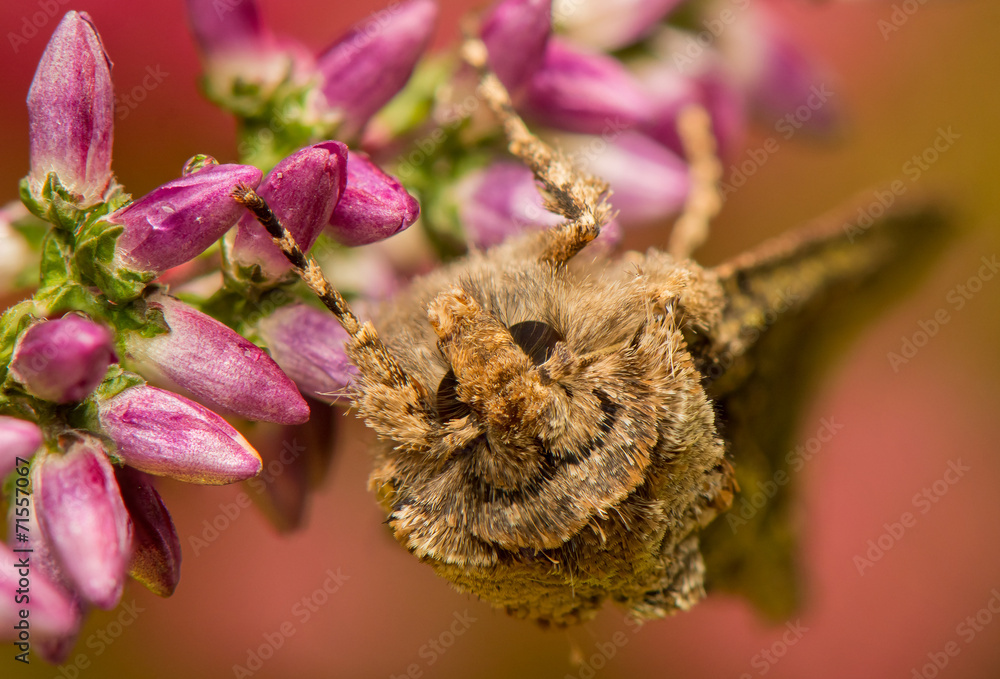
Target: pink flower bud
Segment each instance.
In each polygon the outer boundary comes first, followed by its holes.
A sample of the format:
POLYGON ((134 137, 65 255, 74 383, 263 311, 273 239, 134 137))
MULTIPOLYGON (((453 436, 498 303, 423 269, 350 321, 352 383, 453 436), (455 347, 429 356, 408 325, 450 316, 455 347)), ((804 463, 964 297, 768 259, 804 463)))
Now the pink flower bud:
MULTIPOLYGON (((682 73, 666 55, 637 69, 636 75, 653 101, 655 114, 641 131, 683 158, 685 151, 678 130, 678 115, 687 105, 698 104, 705 108, 710 115, 718 156, 729 159, 741 147, 745 124, 745 95, 723 67, 719 55, 699 46, 702 56, 697 64, 688 64, 682 73)), ((687 37, 677 32, 675 43, 686 42, 687 37)))
POLYGON ((33 266, 37 267, 27 240, 13 225, 28 215, 28 211, 21 202, 11 202, 0 208, 0 294, 6 294, 12 291, 21 281, 22 273, 26 273, 29 267, 33 266))
POLYGON ((258 3, 253 0, 242 0, 238 2, 218 2, 218 0, 186 0, 188 15, 193 33, 203 54, 211 56, 239 51, 257 49, 271 41, 271 34, 262 20, 258 3))
MULTIPOLYGON (((469 242, 477 248, 490 248, 526 231, 548 229, 562 222, 564 218, 546 210, 532 171, 519 162, 499 161, 469 173, 455 186, 454 193, 458 211, 469 242)), ((594 245, 611 247, 617 244, 622 235, 618 220, 613 220, 603 227, 594 245)))
POLYGON ((489 54, 489 65, 508 89, 514 94, 541 67, 552 26, 552 0, 503 0, 493 6, 484 18, 480 34, 489 54))
POLYGON ((437 5, 431 0, 410 0, 376 12, 367 20, 354 25, 349 31, 317 58, 316 66, 323 78, 322 91, 330 107, 341 111, 343 117, 339 135, 349 138, 358 134, 370 117, 391 99, 407 82, 418 59, 425 50, 430 39, 437 13, 437 5))
POLYGON ((272 357, 308 396, 331 403, 340 400, 338 396, 352 380, 358 371, 347 357, 343 347, 349 336, 330 313, 299 304, 282 307, 258 323, 258 332, 270 350, 272 357))
POLYGON ((349 152, 347 164, 347 183, 343 194, 331 216, 328 230, 338 242, 350 246, 364 245, 385 239, 407 228, 414 223, 419 215, 419 204, 395 178, 385 173, 363 153, 349 152))
POLYGON ((17 458, 28 460, 42 443, 42 432, 35 423, 25 420, 12 417, 0 416, 0 479, 4 478, 9 473, 14 470, 17 465, 17 458))
POLYGON ((64 574, 83 598, 101 608, 110 609, 116 605, 120 597, 131 547, 132 527, 102 443, 95 436, 85 436, 71 442, 64 455, 47 455, 35 465, 34 483, 35 505, 41 529, 50 543, 64 574))
POLYGON ((832 134, 840 121, 839 103, 830 87, 831 78, 813 63, 793 40, 788 30, 772 10, 761 4, 752 4, 740 17, 730 30, 723 34, 721 45, 729 63, 735 66, 737 79, 744 88, 751 108, 765 123, 783 133, 802 129, 813 134, 832 134))
POLYGON ((149 386, 137 386, 125 390, 107 400, 98 403, 99 418, 103 430, 117 445, 116 455, 127 465, 150 474, 167 476, 192 483, 219 485, 243 480, 255 476, 261 469, 260 457, 241 435, 220 416, 202 406, 174 393, 149 386))
MULTIPOLYGON (((79 610, 72 597, 38 568, 38 560, 33 553, 25 551, 16 552, 7 545, 0 543, 0 631, 0 641, 18 640, 18 624, 21 620, 18 610, 25 609, 29 611, 30 633, 33 641, 42 637, 58 637, 75 633, 79 622, 79 610), (16 602, 17 589, 30 589, 29 600, 22 602, 16 602)), ((14 549, 24 549, 24 543, 14 542, 14 549)))
POLYGON ((578 44, 602 51, 613 51, 637 42, 655 28, 658 22, 680 4, 682 0, 554 0, 553 15, 569 39, 578 44))
POLYGON ((309 440, 311 432, 317 425, 329 430, 315 418, 308 423, 293 426, 268 424, 255 426, 249 434, 252 443, 262 456, 265 473, 246 484, 246 489, 253 498, 255 504, 271 521, 277 530, 284 533, 294 530, 301 525, 310 496, 310 482, 309 473, 311 465, 318 462, 317 455, 311 453, 329 449, 329 436, 321 441, 309 440))
POLYGON ((125 342, 130 358, 152 374, 161 376, 198 397, 246 419, 296 424, 309 419, 309 408, 293 383, 264 351, 215 319, 168 295, 157 293, 146 299, 149 306, 162 312, 171 332, 146 338, 137 333, 127 334, 125 342))
POLYGON ((134 531, 133 540, 134 547, 129 567, 129 574, 159 596, 168 597, 173 594, 180 577, 181 547, 173 522, 150 478, 143 473, 129 467, 120 467, 115 470, 117 481, 125 505, 132 519, 134 531))
POLYGON ((570 158, 590 172, 608 181, 612 190, 611 204, 619 213, 618 218, 624 227, 657 221, 677 212, 682 208, 689 190, 690 182, 686 163, 672 152, 643 134, 635 132, 625 132, 609 141, 581 135, 560 135, 557 142, 570 158))
POLYGON ((30 138, 30 161, 29 188, 37 196, 49 173, 54 172, 67 190, 80 195, 80 207, 87 207, 100 201, 112 178, 110 166, 112 152, 114 96, 110 72, 111 64, 88 13, 69 11, 58 25, 40 61, 28 95, 30 138))
MULTIPOLYGON (((344 144, 334 141, 327 141, 305 148, 289 156, 276 165, 263 180, 257 193, 267 201, 275 214, 303 251, 308 251, 329 221, 335 207, 342 196, 347 180, 348 151, 344 144)), ((259 264, 270 277, 281 276, 291 265, 261 225, 247 212, 239 222, 232 248, 232 258, 241 265, 259 264)))
POLYGON ((116 361, 110 330, 76 314, 68 314, 60 319, 35 323, 23 333, 16 344, 10 366, 10 374, 36 397, 58 403, 81 401, 94 390, 106 374, 108 365, 116 361))
POLYGON ((206 167, 160 186, 138 200, 112 213, 108 218, 111 223, 123 225, 124 229, 116 244, 119 264, 132 270, 161 272, 194 258, 216 241, 245 214, 245 209, 233 199, 231 192, 239 183, 255 188, 261 181, 261 171, 253 166, 226 164, 206 167))
POLYGON ((649 121, 653 112, 652 103, 633 76, 615 59, 602 54, 585 51, 553 36, 548 42, 542 66, 533 76, 527 87, 521 107, 526 114, 546 125, 569 131, 598 134, 612 134, 618 131, 638 126, 649 121))
POLYGON ((469 242, 479 248, 486 248, 496 245, 528 228, 538 229, 549 228, 563 221, 562 217, 546 210, 531 170, 519 162, 501 161, 475 171, 464 177, 456 189, 456 195, 459 213, 469 242))

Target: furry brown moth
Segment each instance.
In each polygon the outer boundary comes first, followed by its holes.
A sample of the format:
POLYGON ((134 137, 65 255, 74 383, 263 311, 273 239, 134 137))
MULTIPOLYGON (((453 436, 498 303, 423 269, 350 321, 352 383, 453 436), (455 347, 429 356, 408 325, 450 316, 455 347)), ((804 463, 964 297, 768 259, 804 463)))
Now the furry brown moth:
POLYGON ((346 351, 361 373, 352 396, 358 414, 379 436, 370 483, 398 542, 454 585, 518 616, 562 626, 589 618, 609 599, 623 605, 640 618, 655 618, 693 606, 711 587, 743 592, 772 616, 788 613, 796 602, 795 536, 790 523, 790 484, 781 483, 766 507, 737 525, 720 519, 738 492, 751 492, 789 472, 785 458, 801 405, 821 354, 877 301, 917 273, 946 232, 944 216, 927 205, 899 208, 862 232, 848 230, 836 215, 709 269, 689 259, 690 246, 613 256, 585 249, 611 216, 604 182, 576 171, 564 157, 528 132, 497 79, 483 68, 483 47, 470 39, 464 57, 483 72, 479 92, 503 124, 512 152, 533 169, 549 209, 567 218, 562 224, 468 256, 412 283, 376 320, 362 323, 252 191, 243 187, 235 196, 257 215, 310 287, 322 298, 350 335, 346 351))

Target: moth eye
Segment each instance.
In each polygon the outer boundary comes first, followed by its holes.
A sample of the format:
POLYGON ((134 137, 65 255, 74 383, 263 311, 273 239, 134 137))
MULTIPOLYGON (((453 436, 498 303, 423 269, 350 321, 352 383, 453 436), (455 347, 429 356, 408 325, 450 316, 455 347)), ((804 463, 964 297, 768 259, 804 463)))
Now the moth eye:
POLYGON ((437 417, 440 423, 445 424, 451 420, 463 417, 471 412, 469 406, 457 398, 456 388, 458 383, 454 371, 449 369, 440 382, 436 397, 437 417))
POLYGON ((535 321, 524 321, 510 327, 509 331, 514 341, 529 357, 535 365, 540 365, 546 362, 550 356, 556 344, 564 339, 556 330, 546 323, 535 321))

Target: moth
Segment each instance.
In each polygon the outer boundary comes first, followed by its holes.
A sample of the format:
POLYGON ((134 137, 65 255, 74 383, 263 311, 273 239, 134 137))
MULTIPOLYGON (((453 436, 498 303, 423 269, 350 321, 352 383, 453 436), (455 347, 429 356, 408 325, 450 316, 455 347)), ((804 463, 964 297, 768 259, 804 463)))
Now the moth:
POLYGON ((645 620, 688 609, 713 588, 742 592, 770 616, 788 615, 797 602, 795 534, 791 526, 791 484, 781 483, 767 505, 736 528, 720 520, 738 492, 754 493, 779 474, 790 474, 786 460, 799 414, 822 355, 881 300, 918 274, 947 233, 946 217, 933 206, 900 207, 863 231, 843 228, 850 221, 835 215, 709 269, 688 258, 659 251, 611 255, 586 248, 610 217, 604 182, 576 171, 561 155, 529 133, 472 40, 466 58, 484 72, 479 92, 501 119, 513 153, 533 168, 549 209, 566 217, 565 223, 461 259, 414 282, 374 323, 360 321, 250 188, 242 188, 235 196, 257 215, 304 279, 334 312, 350 336, 346 351, 360 372, 353 400, 358 414, 378 434, 370 483, 395 537, 406 549, 455 585, 517 616, 560 627, 589 619, 609 600, 645 620))

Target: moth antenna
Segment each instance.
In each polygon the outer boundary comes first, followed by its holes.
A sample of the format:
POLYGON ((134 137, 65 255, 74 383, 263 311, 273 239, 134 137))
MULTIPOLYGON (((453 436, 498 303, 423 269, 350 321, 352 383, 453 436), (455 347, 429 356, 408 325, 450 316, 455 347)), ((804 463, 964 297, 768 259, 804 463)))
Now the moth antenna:
POLYGON ((264 199, 248 186, 241 184, 232 190, 232 197, 249 210, 268 233, 290 263, 296 273, 310 289, 334 315, 352 339, 352 343, 359 351, 368 355, 365 365, 370 366, 376 380, 388 385, 404 385, 415 388, 420 393, 424 389, 412 381, 392 357, 370 323, 361 323, 343 297, 327 280, 315 260, 305 255, 289 232, 285 229, 264 199))
POLYGON ((598 235, 601 228, 612 218, 611 209, 606 200, 610 190, 606 182, 576 168, 565 155, 533 135, 513 108, 509 93, 496 75, 487 67, 487 48, 480 39, 468 37, 463 43, 461 51, 463 59, 480 73, 478 92, 502 123, 510 152, 524 162, 533 172, 537 181, 542 185, 541 190, 547 209, 566 218, 565 222, 546 231, 546 242, 539 259, 557 265, 563 265, 598 235))
POLYGON ((719 185, 722 175, 722 166, 717 154, 716 141, 711 129, 711 117, 701 105, 692 104, 681 110, 678 117, 678 130, 689 165, 690 188, 682 213, 674 225, 669 241, 668 252, 677 259, 687 259, 707 238, 711 219, 715 217, 721 208, 722 202, 719 185))

